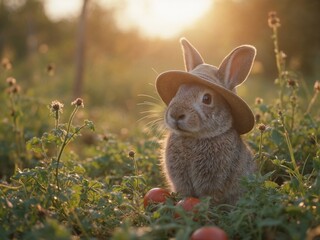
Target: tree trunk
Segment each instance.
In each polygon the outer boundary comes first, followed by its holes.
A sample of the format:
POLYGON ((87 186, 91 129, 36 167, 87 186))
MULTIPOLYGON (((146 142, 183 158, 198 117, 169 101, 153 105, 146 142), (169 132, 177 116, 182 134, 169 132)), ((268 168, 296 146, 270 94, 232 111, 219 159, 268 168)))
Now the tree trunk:
POLYGON ((87 8, 89 0, 83 0, 83 4, 81 14, 79 20, 77 38, 77 44, 75 62, 76 65, 73 92, 74 98, 81 97, 83 89, 84 74, 85 62, 85 43, 86 21, 86 16, 87 8))

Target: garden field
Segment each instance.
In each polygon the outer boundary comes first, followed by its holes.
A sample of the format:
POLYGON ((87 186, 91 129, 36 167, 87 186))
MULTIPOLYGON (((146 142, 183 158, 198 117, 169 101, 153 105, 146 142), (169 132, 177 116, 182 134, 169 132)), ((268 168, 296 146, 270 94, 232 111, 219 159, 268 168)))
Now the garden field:
MULTIPOLYGON (((92 5, 88 14, 87 42, 84 78, 81 90, 74 88, 73 73, 72 36, 76 36, 76 19, 53 23, 44 16, 42 2, 31 0, 16 8, 0 0, 0 15, 11 28, 5 28, 0 24, 0 110, 0 239, 55 239, 59 240, 94 239, 132 240, 163 239, 256 239, 274 239, 315 240, 320 238, 320 87, 318 68, 306 67, 319 65, 319 48, 311 65, 302 65, 308 53, 301 54, 299 61, 290 57, 290 42, 283 41, 282 31, 292 31, 283 5, 265 1, 261 8, 265 14, 259 24, 265 29, 259 33, 265 38, 256 42, 258 54, 252 73, 238 92, 248 102, 254 113, 256 123, 254 129, 243 137, 252 150, 257 166, 256 173, 240 181, 245 192, 235 205, 222 204, 214 205, 209 197, 192 200, 195 204, 190 207, 180 201, 190 201, 169 190, 161 170, 160 162, 166 130, 163 123, 163 114, 165 106, 155 92, 154 81, 157 75, 163 71, 181 68, 183 63, 177 38, 163 40, 156 38, 149 40, 140 36, 136 31, 121 32, 111 24, 111 10, 102 11, 98 5, 92 5), (10 29, 18 25, 16 31, 21 33, 24 25, 13 16, 29 16, 31 9, 37 9, 32 27, 56 31, 57 35, 37 35, 44 43, 38 42, 35 52, 30 53, 33 45, 30 39, 26 48, 10 29), (154 188, 164 189, 150 197, 149 190, 154 188), (1 39, 4 35, 13 41, 2 45, 1 39), (205 233, 203 227, 213 227, 213 233, 205 233), (105 26, 109 35, 105 37, 101 31, 105 26), (278 12, 266 8, 274 5, 278 12)), ((209 41, 198 37, 194 27, 184 31, 200 49, 206 59, 217 62, 237 40, 227 41, 214 57, 208 53, 209 41)), ((215 9, 247 11, 257 4, 250 0, 216 4, 215 9)), ((247 38, 255 45, 252 35, 247 38)), ((246 40, 242 35, 239 45, 246 40)), ((207 16, 203 21, 213 20, 207 16)))

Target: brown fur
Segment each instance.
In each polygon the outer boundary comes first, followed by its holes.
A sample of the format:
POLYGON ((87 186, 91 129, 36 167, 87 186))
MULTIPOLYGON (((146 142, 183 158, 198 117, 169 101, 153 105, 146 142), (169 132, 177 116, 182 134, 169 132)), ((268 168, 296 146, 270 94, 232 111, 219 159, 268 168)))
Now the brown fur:
POLYGON ((184 95, 190 92, 184 89, 188 87, 195 93, 188 97, 188 102, 196 99, 205 92, 211 91, 201 86, 183 86, 169 106, 166 113, 166 123, 171 130, 165 144, 165 150, 162 165, 168 182, 172 190, 179 193, 183 196, 189 196, 198 197, 211 196, 214 203, 227 203, 234 204, 241 192, 239 184, 240 178, 253 172, 255 168, 250 151, 237 132, 232 127, 232 118, 227 106, 223 101, 223 99, 217 95, 213 98, 215 99, 214 106, 202 106, 202 111, 212 113, 202 117, 195 111, 191 111, 192 106, 180 102, 181 99, 185 99, 184 95), (190 119, 190 125, 201 125, 196 133, 186 132, 179 132, 169 125, 168 114, 172 111, 176 111, 175 107, 182 114, 188 115, 190 119))

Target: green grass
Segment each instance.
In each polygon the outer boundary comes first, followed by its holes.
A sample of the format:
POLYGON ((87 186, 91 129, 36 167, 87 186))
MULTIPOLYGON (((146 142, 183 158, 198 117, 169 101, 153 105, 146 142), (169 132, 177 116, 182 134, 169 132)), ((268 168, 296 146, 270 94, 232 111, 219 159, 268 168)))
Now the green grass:
POLYGON ((211 206, 209 197, 202 199, 195 212, 185 212, 174 204, 182 198, 173 192, 165 203, 145 208, 143 206, 143 197, 148 190, 155 187, 166 187, 159 164, 161 150, 159 134, 156 129, 151 129, 151 134, 147 135, 142 127, 131 128, 129 121, 122 126, 122 134, 112 134, 103 124, 113 121, 119 130, 121 126, 114 116, 119 116, 119 112, 108 111, 101 115, 105 119, 99 120, 99 114, 105 110, 93 109, 84 102, 85 108, 81 108, 83 102, 64 103, 64 107, 56 102, 46 102, 40 97, 34 97, 31 90, 19 91, 19 82, 1 82, 1 93, 0 98, 5 110, 1 113, 0 138, 0 171, 2 180, 0 184, 0 239, 170 239, 188 239, 194 230, 206 225, 215 225, 223 229, 231 239, 314 239, 319 236, 320 216, 320 118, 317 111, 319 104, 318 94, 320 90, 317 84, 313 88, 307 87, 303 80, 285 67, 285 59, 281 58, 278 44, 277 27, 272 25, 279 74, 276 83, 267 87, 272 92, 273 100, 262 90, 254 91, 258 96, 251 96, 252 107, 257 119, 256 128, 245 136, 255 155, 259 168, 256 174, 242 181, 245 193, 235 206, 225 205, 211 206), (94 124, 85 118, 93 118, 94 124), (175 217, 178 212, 180 218, 175 217))

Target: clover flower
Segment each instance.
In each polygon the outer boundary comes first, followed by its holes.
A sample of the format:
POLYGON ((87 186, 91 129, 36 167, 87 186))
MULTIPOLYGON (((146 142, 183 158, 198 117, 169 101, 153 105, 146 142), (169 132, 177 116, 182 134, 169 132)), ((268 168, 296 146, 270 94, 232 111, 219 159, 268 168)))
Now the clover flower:
POLYGON ((63 111, 64 104, 63 104, 56 100, 55 100, 53 101, 52 102, 50 106, 49 106, 51 110, 51 112, 55 113, 59 112, 62 113, 63 111))
POLYGON ((84 99, 78 98, 72 102, 71 105, 76 105, 74 106, 82 107, 83 109, 84 105, 83 100, 84 99))

